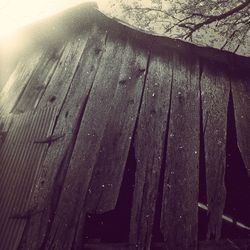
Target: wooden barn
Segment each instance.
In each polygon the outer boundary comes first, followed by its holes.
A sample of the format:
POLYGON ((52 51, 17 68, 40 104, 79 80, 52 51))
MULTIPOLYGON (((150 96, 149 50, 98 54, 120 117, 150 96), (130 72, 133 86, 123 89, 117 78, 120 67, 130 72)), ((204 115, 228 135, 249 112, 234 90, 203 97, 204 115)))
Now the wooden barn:
POLYGON ((86 249, 96 250, 154 249, 183 250, 250 249, 250 109, 250 58, 211 48, 200 47, 186 42, 145 33, 106 16, 90 4, 83 4, 26 28, 22 34, 28 41, 10 74, 0 86, 0 250, 34 250, 53 249, 57 250, 86 249))

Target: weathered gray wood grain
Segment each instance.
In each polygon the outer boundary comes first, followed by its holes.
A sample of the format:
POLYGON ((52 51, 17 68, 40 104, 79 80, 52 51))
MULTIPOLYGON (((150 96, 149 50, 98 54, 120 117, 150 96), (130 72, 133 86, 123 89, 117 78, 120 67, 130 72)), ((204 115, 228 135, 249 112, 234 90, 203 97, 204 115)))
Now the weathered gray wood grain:
POLYGON ((235 121, 236 125, 237 143, 242 156, 243 160, 248 172, 248 173, 250 177, 250 77, 239 80, 234 79, 231 83, 232 87, 232 92, 234 105, 235 121))
POLYGON ((226 145, 227 123, 227 112, 229 97, 230 85, 230 81, 225 74, 220 73, 213 69, 209 69, 205 64, 201 79, 201 92, 203 120, 204 145, 205 155, 206 177, 207 195, 208 213, 209 217, 207 237, 213 239, 219 239, 221 232, 222 216, 225 204, 226 194, 224 179, 226 163, 226 145))
POLYGON ((63 47, 59 45, 57 49, 53 47, 46 49, 40 59, 38 64, 31 77, 20 99, 16 105, 13 112, 18 113, 34 109, 37 105, 49 82, 58 64, 60 58, 63 51, 63 47))
POLYGON ((42 55, 42 51, 40 50, 36 52, 35 52, 29 57, 24 60, 19 61, 15 69, 4 86, 0 94, 0 116, 4 116, 9 114, 12 110, 25 88, 34 70, 37 66, 40 59, 42 55))
POLYGON ((137 163, 135 179, 135 185, 133 199, 132 212, 130 226, 130 243, 138 246, 138 249, 150 249, 156 204, 159 187, 159 182, 163 158, 163 154, 166 136, 167 123, 169 107, 172 78, 172 57, 166 53, 163 55, 158 55, 153 52, 150 58, 149 68, 145 87, 143 99, 138 122, 134 144, 135 151, 135 155, 137 163))
POLYGON ((30 225, 26 231, 24 249, 38 249, 46 238, 48 227, 50 223, 51 215, 53 215, 53 209, 50 205, 57 199, 53 189, 54 185, 58 185, 63 184, 63 180, 57 180, 58 175, 64 176, 66 170, 67 164, 65 164, 70 156, 74 146, 75 138, 79 128, 78 127, 82 117, 85 107, 99 64, 105 46, 106 32, 95 27, 90 34, 81 58, 67 97, 60 113, 54 130, 52 135, 62 135, 64 136, 51 144, 44 160, 42 171, 39 176, 36 189, 35 190, 32 199, 33 206, 36 206, 40 209, 44 209, 43 214, 38 214, 32 217, 30 225))
MULTIPOLYGON (((83 231, 86 212, 103 213, 114 209, 117 203, 128 155, 129 148, 132 140, 134 128, 136 123, 139 107, 140 106, 147 68, 148 54, 148 48, 139 48, 135 40, 129 40, 123 53, 122 65, 120 71, 120 75, 114 87, 115 89, 113 100, 111 100, 110 107, 102 137, 100 141, 99 152, 96 152, 96 159, 94 160, 92 177, 89 185, 84 207, 81 216, 77 236, 82 235, 83 231)), ((81 246, 81 237, 77 237, 76 245, 81 246)))
POLYGON ((198 176, 199 154, 199 136, 200 116, 199 107, 200 103, 199 86, 199 66, 197 61, 188 60, 176 54, 173 58, 173 78, 171 106, 166 157, 166 166, 163 195, 163 199, 161 219, 161 230, 165 241, 170 249, 197 249, 198 208, 197 206, 198 200, 198 176))
POLYGON ((112 100, 110 109, 107 115, 107 122, 101 139, 99 151, 96 157, 93 174, 89 187, 90 192, 88 192, 86 203, 87 210, 97 213, 103 213, 114 209, 115 208, 118 197, 129 150, 138 113, 138 111, 142 96, 142 92, 144 85, 144 80, 146 72, 148 57, 148 50, 137 46, 133 40, 127 43, 124 53, 118 81, 115 87, 115 92, 112 100))

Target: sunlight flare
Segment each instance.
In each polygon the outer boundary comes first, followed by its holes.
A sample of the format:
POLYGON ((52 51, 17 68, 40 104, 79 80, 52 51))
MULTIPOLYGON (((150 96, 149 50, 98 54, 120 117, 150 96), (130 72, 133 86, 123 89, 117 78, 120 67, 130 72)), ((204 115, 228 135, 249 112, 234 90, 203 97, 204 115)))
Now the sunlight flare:
MULTIPOLYGON (((88 0, 38 0, 0 0, 0 38, 3 38, 7 36, 12 33, 20 27, 27 25, 40 19, 45 18, 63 10, 77 5, 86 2, 91 2, 88 0)), ((109 0, 96 0, 96 2, 100 8, 105 8, 109 0)))

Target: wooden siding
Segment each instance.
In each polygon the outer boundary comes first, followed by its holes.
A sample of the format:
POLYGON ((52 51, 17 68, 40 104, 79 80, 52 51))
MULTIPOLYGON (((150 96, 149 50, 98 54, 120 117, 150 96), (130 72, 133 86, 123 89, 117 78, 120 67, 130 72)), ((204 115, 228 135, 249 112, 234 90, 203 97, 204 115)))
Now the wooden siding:
POLYGON ((249 129, 250 87, 249 60, 223 52, 202 48, 176 41, 141 33, 113 21, 96 11, 84 29, 56 46, 37 49, 26 61, 21 59, 0 93, 0 220, 0 248, 5 250, 20 249, 178 249, 239 249, 250 246, 249 241, 221 240, 221 228, 226 196, 225 177, 229 97, 233 97, 237 141, 246 169, 250 173, 249 149, 250 145, 249 129), (100 215, 115 211, 120 198, 127 169, 132 172, 130 157, 134 157, 134 179, 129 216, 129 230, 126 244, 97 244, 86 241, 83 235, 88 231, 86 220, 89 214, 100 215), (204 153, 207 203, 201 206, 208 210, 207 241, 198 243, 198 211, 201 159, 203 149, 204 153), (161 231, 162 238, 159 244, 153 240, 155 226, 161 231))

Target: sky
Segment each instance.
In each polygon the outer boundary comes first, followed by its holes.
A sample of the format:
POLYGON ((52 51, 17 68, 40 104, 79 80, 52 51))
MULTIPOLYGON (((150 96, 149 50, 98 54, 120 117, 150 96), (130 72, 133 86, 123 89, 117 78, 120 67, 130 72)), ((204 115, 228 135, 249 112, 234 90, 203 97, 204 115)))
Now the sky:
MULTIPOLYGON (((45 17, 50 16, 56 13, 73 6, 80 4, 84 2, 88 2, 91 0, 0 0, 0 38, 3 38, 16 30, 20 27, 28 24, 45 17)), ((107 7, 108 0, 95 0, 97 3, 100 9, 105 9, 106 5, 107 7)))

